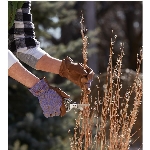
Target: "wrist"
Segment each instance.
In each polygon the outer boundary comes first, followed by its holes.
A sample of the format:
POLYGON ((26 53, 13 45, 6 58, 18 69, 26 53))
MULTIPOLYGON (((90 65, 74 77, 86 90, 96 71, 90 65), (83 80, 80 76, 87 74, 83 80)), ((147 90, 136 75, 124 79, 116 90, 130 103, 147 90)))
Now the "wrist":
POLYGON ((42 56, 38 61, 36 65, 36 69, 39 70, 47 72, 56 73, 54 74, 59 74, 59 71, 62 61, 53 57, 49 56, 51 55, 45 54, 47 55, 42 56))
POLYGON ((31 88, 32 87, 41 80, 33 74, 24 67, 20 62, 17 62, 11 66, 8 70, 8 75, 15 80, 26 86, 27 88, 31 88))

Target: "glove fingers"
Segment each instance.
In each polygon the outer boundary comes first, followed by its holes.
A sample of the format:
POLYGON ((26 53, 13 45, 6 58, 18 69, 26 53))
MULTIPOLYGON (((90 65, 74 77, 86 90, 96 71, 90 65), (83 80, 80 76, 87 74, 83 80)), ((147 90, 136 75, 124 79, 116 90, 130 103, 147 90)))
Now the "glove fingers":
POLYGON ((88 80, 86 77, 82 77, 81 80, 82 84, 82 88, 86 87, 84 88, 86 88, 86 93, 89 94, 90 94, 91 90, 90 91, 91 83, 92 80, 88 80))
POLYGON ((63 98, 70 98, 70 95, 67 94, 59 88, 55 87, 55 91, 63 98))
POLYGON ((86 71, 85 70, 84 68, 84 70, 85 72, 88 72, 84 75, 83 73, 82 76, 85 76, 81 78, 81 82, 84 83, 90 82, 94 80, 93 79, 94 73, 92 69, 87 66, 86 67, 86 71))
POLYGON ((84 76, 84 77, 81 78, 82 85, 83 84, 84 84, 88 82, 88 78, 84 76))
POLYGON ((87 83, 87 84, 93 81, 93 73, 92 73, 88 74, 88 75, 81 78, 81 83, 83 84, 87 83))
POLYGON ((61 111, 60 117, 61 115, 61 117, 65 115, 66 113, 66 108, 63 102, 62 101, 62 105, 60 109, 61 111))
POLYGON ((85 87, 86 89, 86 93, 89 94, 90 94, 91 90, 90 91, 91 83, 93 80, 93 78, 94 74, 92 69, 88 68, 87 69, 88 75, 81 78, 81 84, 82 88, 85 87))
POLYGON ((80 75, 85 76, 87 75, 87 71, 84 69, 82 64, 80 63, 75 63, 71 65, 70 66, 69 70, 71 70, 80 75))
POLYGON ((55 91, 63 98, 69 98, 71 96, 67 94, 59 88, 55 87, 53 87, 49 85, 49 87, 55 91))
POLYGON ((87 76, 88 80, 93 80, 94 73, 92 69, 87 66, 86 69, 86 70, 88 74, 87 76))
POLYGON ((80 75, 87 75, 87 73, 82 64, 83 63, 74 63, 72 59, 69 57, 67 57, 66 60, 66 65, 69 71, 71 71, 71 70, 75 72, 80 75))

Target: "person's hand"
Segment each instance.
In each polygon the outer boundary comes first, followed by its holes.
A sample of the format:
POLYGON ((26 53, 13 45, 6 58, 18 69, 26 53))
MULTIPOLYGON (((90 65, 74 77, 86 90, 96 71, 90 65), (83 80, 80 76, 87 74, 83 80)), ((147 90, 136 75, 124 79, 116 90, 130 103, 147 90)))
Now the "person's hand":
POLYGON ((29 90, 34 96, 38 97, 40 105, 43 111, 43 113, 46 118, 55 116, 59 116, 60 115, 61 117, 65 115, 66 111, 66 108, 63 102, 63 98, 69 98, 70 96, 68 95, 63 91, 59 88, 50 86, 47 82, 45 78, 43 78, 36 84, 31 88, 29 90))
POLYGON ((86 65, 86 69, 85 70, 82 63, 74 63, 72 59, 70 57, 66 57, 66 58, 62 60, 62 63, 60 67, 59 74, 60 76, 65 77, 77 85, 82 89, 85 87, 89 93, 90 91, 91 82, 93 81, 93 79, 94 73, 92 69, 87 66, 86 65))

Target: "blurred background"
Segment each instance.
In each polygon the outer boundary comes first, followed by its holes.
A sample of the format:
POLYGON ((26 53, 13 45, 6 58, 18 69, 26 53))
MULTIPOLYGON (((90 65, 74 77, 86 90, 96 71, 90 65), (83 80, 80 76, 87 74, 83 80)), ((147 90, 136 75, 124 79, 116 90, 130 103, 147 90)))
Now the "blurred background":
MULTIPOLYGON (((109 52, 111 39, 115 40, 114 49, 113 62, 115 63, 120 52, 121 44, 124 44, 124 54, 122 65, 122 69, 127 71, 123 73, 128 73, 128 77, 134 77, 137 66, 136 59, 139 52, 143 45, 142 20, 143 10, 142 1, 31 1, 31 10, 34 26, 35 24, 35 31, 36 39, 40 41, 42 49, 49 53, 50 55, 60 59, 70 56, 75 62, 83 62, 82 51, 82 47, 81 26, 80 22, 83 13, 85 27, 87 30, 86 34, 88 37, 88 64, 94 71, 98 75, 102 75, 106 73, 109 59, 109 52)), ((76 117, 74 112, 72 111, 68 113, 63 117, 44 118, 37 98, 30 93, 27 88, 14 80, 8 77, 8 146, 9 150, 70 150, 70 145, 69 138, 74 134, 75 120, 76 117)), ((57 75, 40 71, 37 71, 23 63, 26 68, 39 77, 45 76, 51 85, 59 87, 67 93, 70 94, 73 100, 78 101, 82 91, 75 85, 68 80, 57 75)), ((135 131, 142 127, 142 107, 141 105, 139 113, 138 121, 135 126, 134 132, 135 131)), ((142 142, 142 131, 140 131, 138 136, 140 136, 135 146, 140 146, 142 142)), ((124 87, 125 91, 133 80, 125 80, 126 85, 124 87)), ((92 93, 94 93, 94 81, 92 87, 92 93)), ((142 64, 141 66, 141 76, 142 74, 142 64)))

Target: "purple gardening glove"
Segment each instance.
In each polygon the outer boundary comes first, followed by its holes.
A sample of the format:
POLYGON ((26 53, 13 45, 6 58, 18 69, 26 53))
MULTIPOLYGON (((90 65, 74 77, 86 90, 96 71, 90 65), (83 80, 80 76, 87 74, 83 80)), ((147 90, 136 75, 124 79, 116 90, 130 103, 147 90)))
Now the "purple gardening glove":
POLYGON ((50 86, 47 82, 45 78, 42 79, 36 84, 31 88, 29 90, 34 96, 38 97, 40 105, 43 111, 43 113, 46 118, 56 116, 64 116, 66 112, 66 110, 65 106, 63 102, 63 98, 69 98, 70 96, 68 95, 59 88, 50 86))

